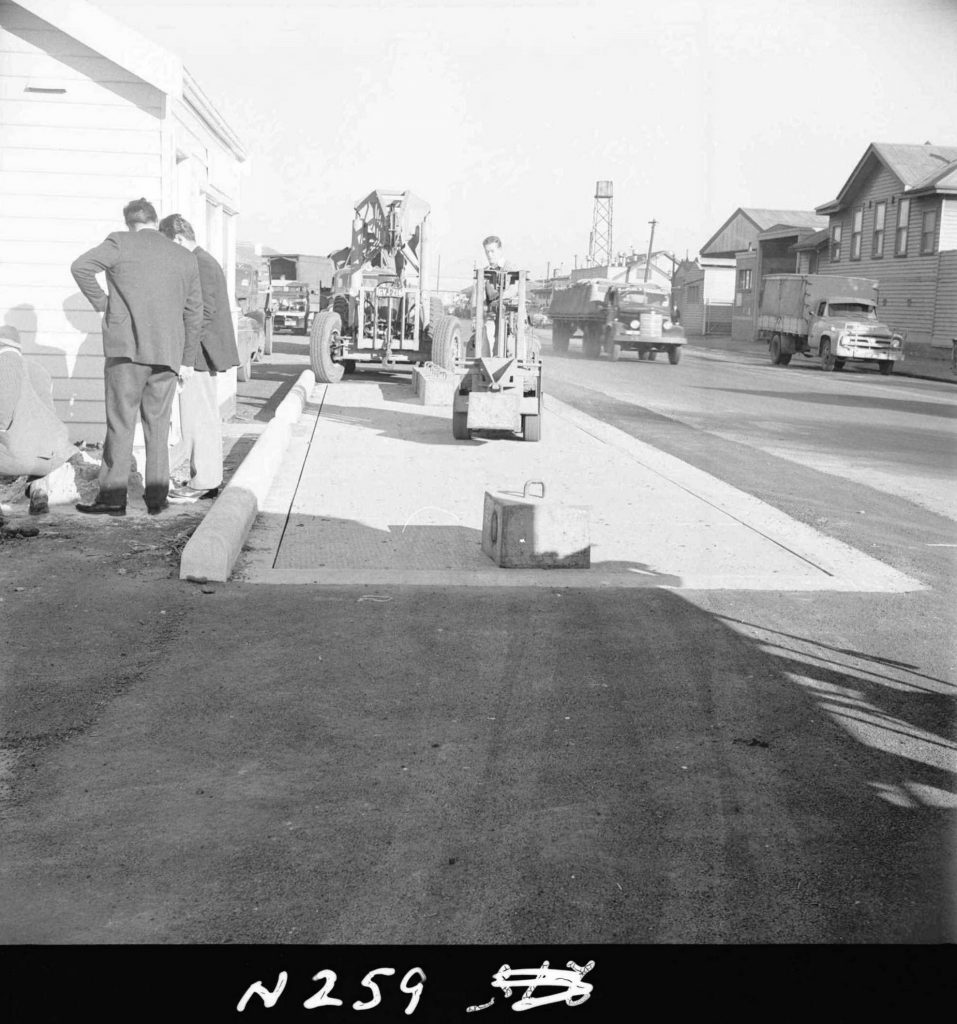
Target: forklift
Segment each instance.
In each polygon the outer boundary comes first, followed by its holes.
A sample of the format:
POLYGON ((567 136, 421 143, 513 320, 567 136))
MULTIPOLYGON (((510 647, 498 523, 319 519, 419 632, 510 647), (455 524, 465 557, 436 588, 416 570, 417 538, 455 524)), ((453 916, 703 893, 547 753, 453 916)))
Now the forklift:
POLYGON ((539 441, 541 436, 542 392, 542 367, 539 344, 529 330, 526 308, 526 271, 494 268, 476 269, 473 291, 473 333, 463 356, 457 359, 455 369, 463 375, 453 398, 452 431, 456 440, 471 440, 473 431, 490 430, 520 433, 525 441, 539 441))

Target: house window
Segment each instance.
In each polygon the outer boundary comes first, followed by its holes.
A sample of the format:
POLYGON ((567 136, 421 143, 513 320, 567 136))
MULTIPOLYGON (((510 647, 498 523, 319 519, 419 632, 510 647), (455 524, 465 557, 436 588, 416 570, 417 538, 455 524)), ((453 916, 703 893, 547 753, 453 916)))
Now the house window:
POLYGON ((860 260, 861 256, 862 231, 863 215, 863 207, 858 207, 853 214, 850 260, 860 260))
POLYGON ((886 201, 882 201, 875 204, 875 212, 874 229, 872 243, 872 258, 882 258, 884 249, 884 238, 886 214, 886 201))
POLYGON ((921 254, 932 254, 935 250, 936 220, 936 210, 928 210, 923 213, 922 221, 921 242, 921 254))
POLYGON ((831 237, 830 258, 831 262, 838 262, 841 257, 842 224, 838 223, 831 226, 831 237))
POLYGON ((906 256, 908 243, 908 231, 910 199, 901 199, 898 209, 898 214, 895 244, 895 255, 902 256, 906 256))
POLYGON ((742 291, 750 291, 752 287, 752 269, 742 269, 738 271, 738 289, 742 291))

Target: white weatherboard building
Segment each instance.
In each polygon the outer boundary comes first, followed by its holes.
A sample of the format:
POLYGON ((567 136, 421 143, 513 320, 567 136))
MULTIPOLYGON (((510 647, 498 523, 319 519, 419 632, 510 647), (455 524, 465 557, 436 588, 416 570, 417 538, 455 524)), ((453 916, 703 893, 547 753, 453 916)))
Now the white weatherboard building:
MULTIPOLYGON (((179 211, 195 226, 198 241, 223 265, 231 292, 234 286, 235 242, 241 163, 247 158, 239 140, 177 58, 83 0, 0 0, 0 315, 3 325, 18 329, 26 356, 43 363, 54 379, 54 401, 74 440, 101 441, 104 431, 103 362, 100 317, 79 292, 68 269, 73 259, 115 230, 123 230, 122 207, 142 195, 155 204, 160 216, 179 211)), ((220 376, 220 403, 227 407, 235 401, 235 370, 220 376)))

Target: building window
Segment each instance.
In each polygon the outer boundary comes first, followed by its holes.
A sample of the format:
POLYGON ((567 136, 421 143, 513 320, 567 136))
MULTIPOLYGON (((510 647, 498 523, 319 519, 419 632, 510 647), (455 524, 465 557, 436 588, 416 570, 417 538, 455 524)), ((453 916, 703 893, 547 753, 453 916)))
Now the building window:
POLYGON ((906 256, 908 243, 908 231, 910 200, 902 198, 898 208, 898 213, 895 246, 895 255, 900 256, 906 256))
POLYGON ((886 213, 886 201, 882 201, 875 204, 875 212, 874 229, 872 243, 872 258, 882 258, 884 249, 884 240, 886 213))
POLYGON ((936 220, 936 210, 928 210, 923 213, 922 221, 921 242, 921 254, 932 254, 935 250, 936 220))
POLYGON ((850 260, 860 260, 861 256, 862 231, 863 215, 863 207, 858 207, 853 214, 850 260))
POLYGON ((830 262, 838 262, 841 257, 842 223, 832 225, 831 230, 830 262))
POLYGON ((742 291, 750 291, 752 287, 752 269, 742 269, 738 271, 738 288, 742 291))
POLYGON ((687 300, 689 304, 698 304, 701 300, 701 287, 699 283, 694 285, 689 285, 687 291, 687 300))

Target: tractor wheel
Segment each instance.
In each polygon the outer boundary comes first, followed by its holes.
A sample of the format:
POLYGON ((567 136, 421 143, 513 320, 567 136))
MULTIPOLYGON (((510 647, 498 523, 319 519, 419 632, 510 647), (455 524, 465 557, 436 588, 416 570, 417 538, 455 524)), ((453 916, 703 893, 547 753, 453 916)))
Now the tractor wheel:
POLYGON ((541 438, 541 414, 529 414, 522 416, 523 439, 527 442, 538 442, 541 438))
POLYGON ((611 361, 619 361, 621 357, 621 345, 617 343, 612 343, 609 350, 609 354, 611 361))
POLYGON ((681 354, 681 346, 673 345, 668 348, 668 357, 670 365, 676 365, 680 362, 681 354))
POLYGON ((432 362, 445 369, 453 370, 463 360, 463 349, 461 337, 461 328, 457 318, 449 316, 444 316, 434 325, 433 334, 432 362))
POLYGON ((441 298, 436 294, 431 294, 429 304, 429 324, 434 334, 439 321, 446 316, 444 304, 441 298))
POLYGON ((882 375, 889 375, 893 372, 894 364, 892 361, 888 360, 879 362, 879 370, 882 375))
POLYGON ((467 410, 462 412, 453 411, 452 418, 452 429, 453 437, 457 440, 471 440, 471 432, 467 425, 468 415, 467 410))
POLYGON ((318 383, 335 383, 342 379, 344 366, 333 359, 333 349, 338 347, 340 340, 341 320, 338 314, 327 311, 318 314, 313 322, 310 340, 310 357, 311 367, 318 383))
POLYGON ((825 340, 822 344, 821 348, 822 368, 825 372, 833 372, 836 368, 836 359, 833 353, 830 340, 825 340))

